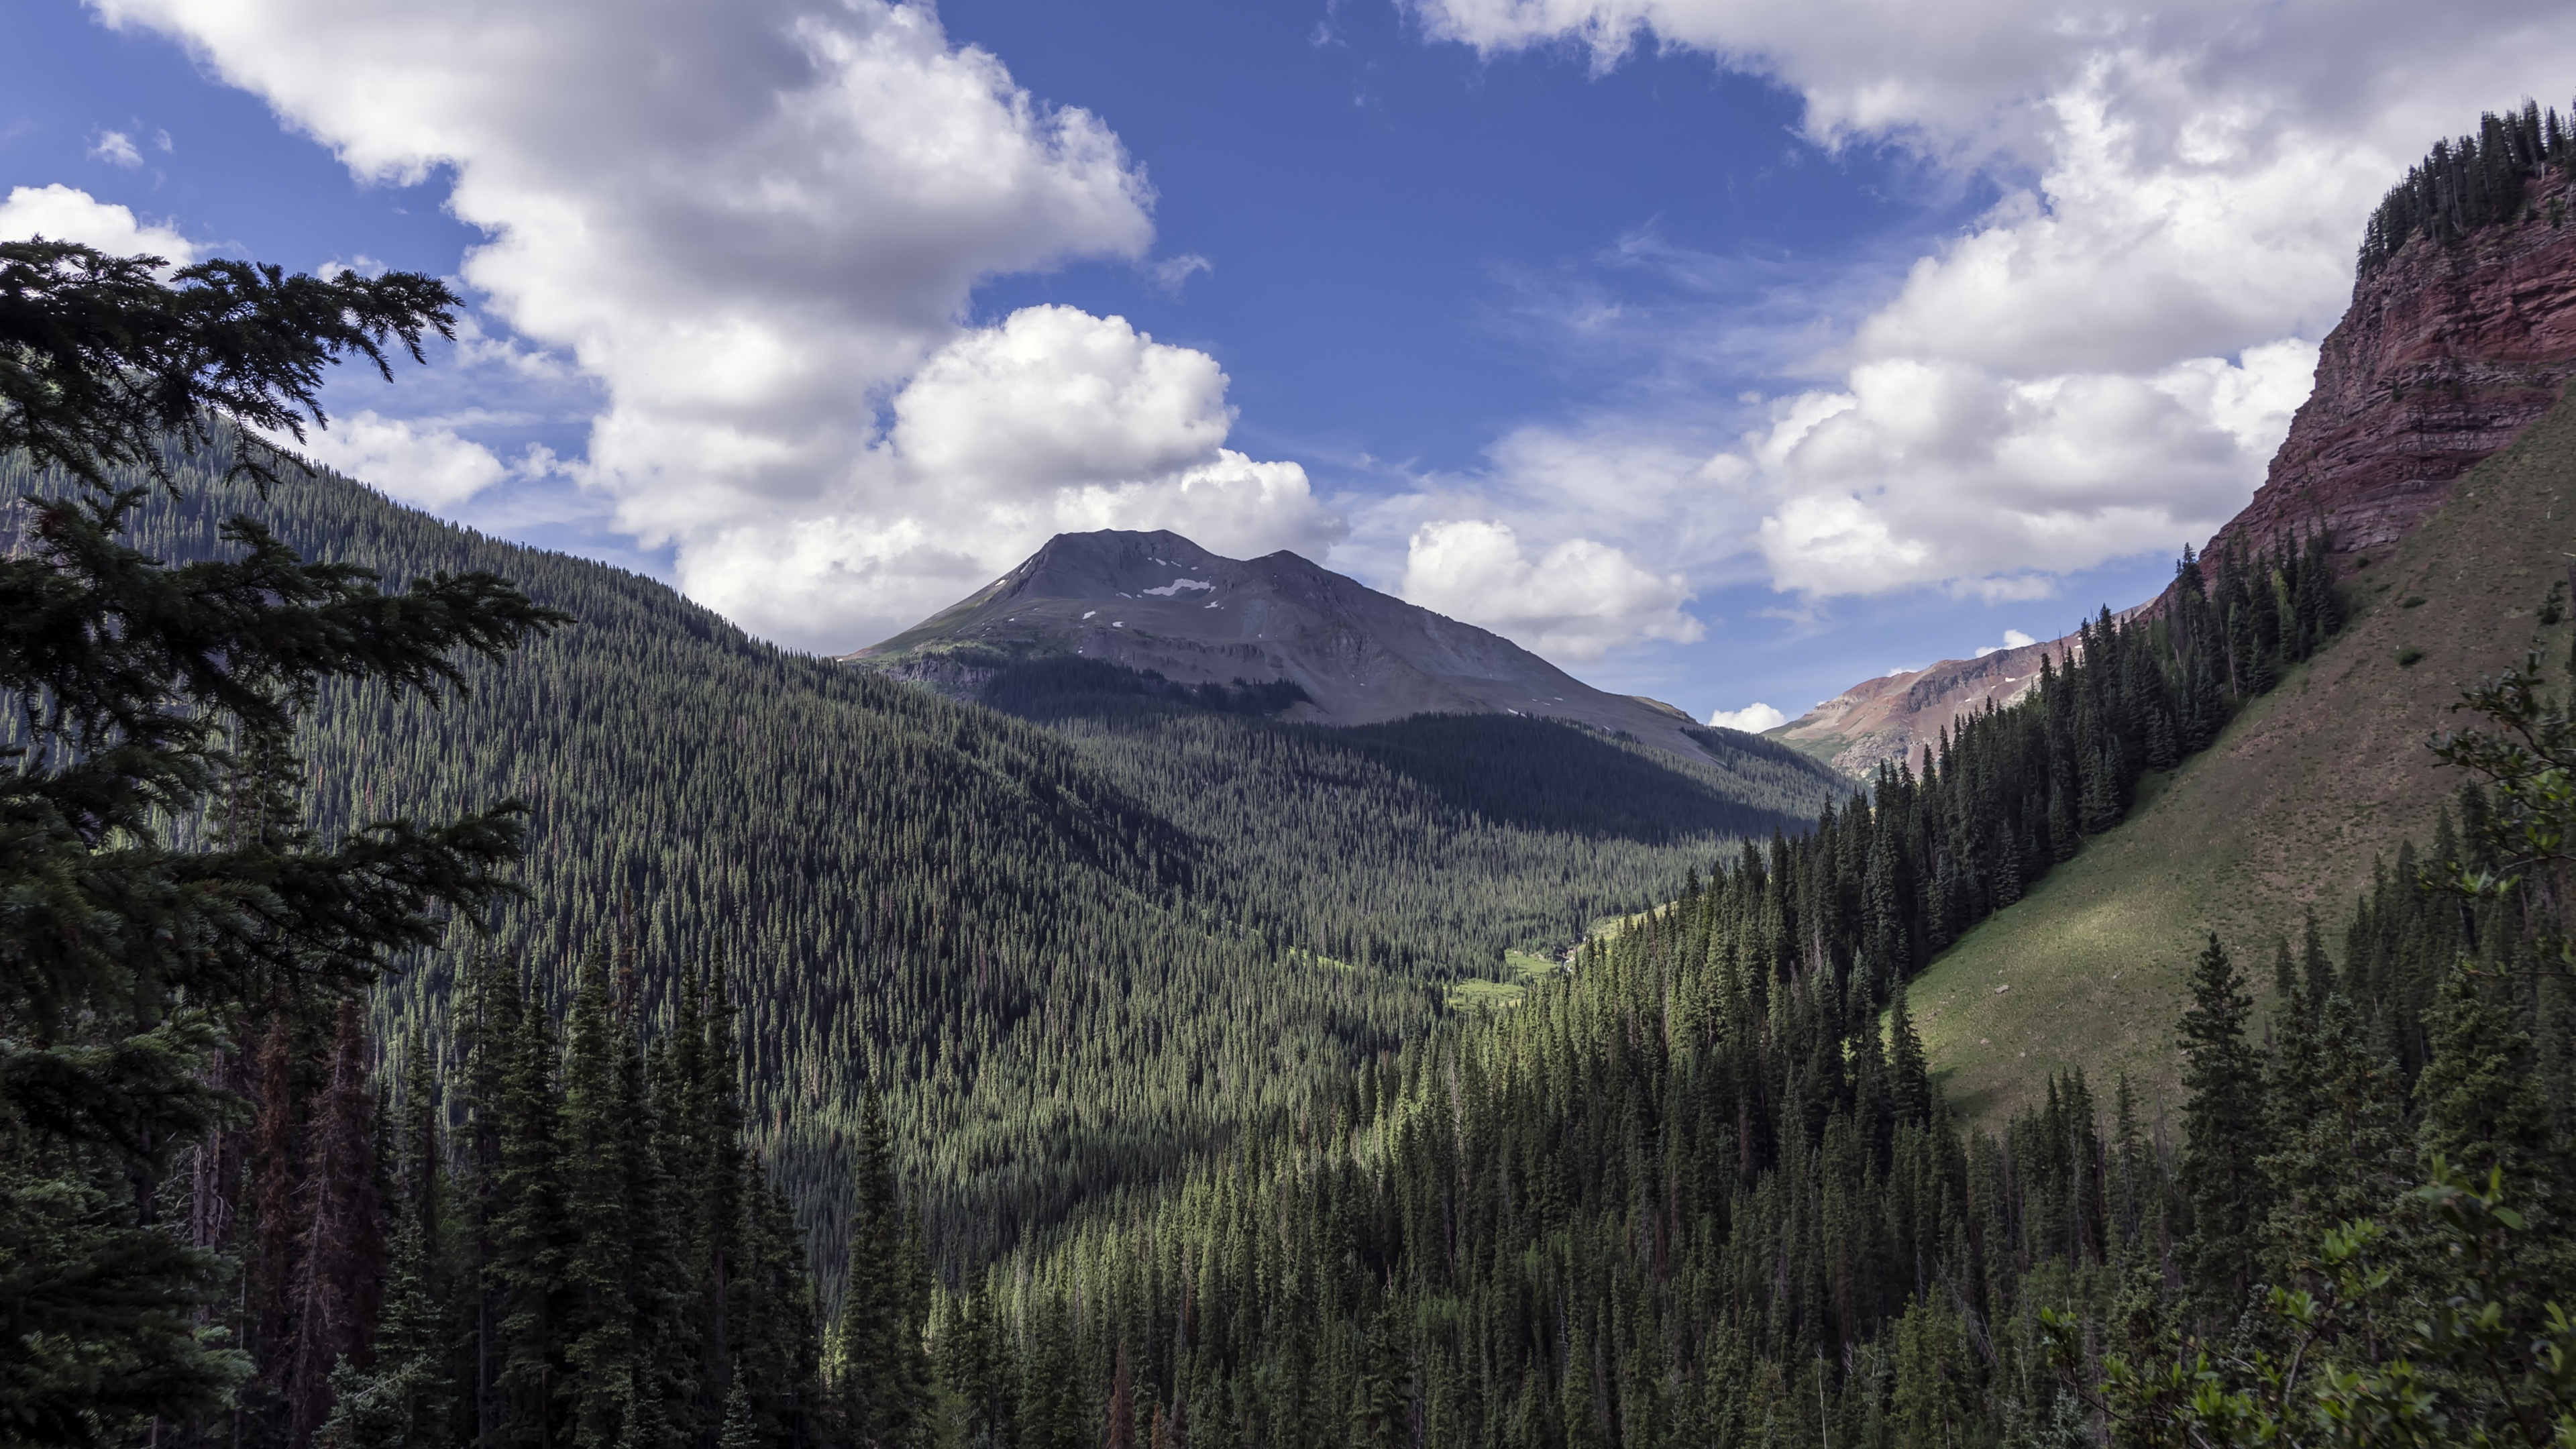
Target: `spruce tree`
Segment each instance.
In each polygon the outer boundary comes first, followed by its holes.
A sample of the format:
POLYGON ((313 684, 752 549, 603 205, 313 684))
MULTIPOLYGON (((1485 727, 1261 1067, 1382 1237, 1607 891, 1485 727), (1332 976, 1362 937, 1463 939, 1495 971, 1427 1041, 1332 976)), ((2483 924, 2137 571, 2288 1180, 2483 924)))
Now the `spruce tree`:
POLYGON ((507 1044, 496 1103, 499 1168, 491 1188, 495 1207, 484 1290, 493 1303, 494 1362, 483 1442, 497 1449, 548 1449, 561 1437, 557 1397, 562 1388, 562 1318, 565 1305, 562 1173, 565 1166, 558 1113, 556 1049, 544 1012, 532 1002, 518 1012, 516 1037, 507 1044))
POLYGON ((298 1262, 290 1293, 291 1347, 283 1357, 284 1427, 290 1443, 310 1436, 330 1413, 332 1372, 342 1360, 365 1359, 375 1331, 386 1263, 377 1186, 375 1094, 370 1078, 368 1042, 357 1001, 344 998, 339 1007, 327 1081, 312 1120, 299 1208, 298 1262))
POLYGON ((288 487, 294 460, 260 441, 324 422, 317 396, 325 368, 353 355, 377 366, 452 327, 453 296, 433 278, 406 273, 324 280, 226 259, 182 267, 42 240, 0 243, 0 451, 67 485, 63 495, 24 502, 23 546, 0 560, 0 687, 20 716, 0 782, 0 897, 11 901, 0 998, 0 1290, 12 1327, 0 1340, 0 1417, 16 1435, 70 1444, 120 1439, 142 1418, 187 1421, 216 1411, 250 1364, 199 1325, 216 1300, 220 1258, 163 1229, 156 1195, 174 1154, 198 1142, 232 1108, 209 1056, 250 1021, 251 1003, 355 984, 443 933, 442 911, 478 912, 499 894, 519 847, 519 816, 508 805, 435 827, 394 820, 328 839, 308 829, 295 805, 294 726, 326 681, 373 681, 396 694, 452 692, 460 649, 497 657, 560 619, 490 575, 429 574, 388 595, 363 568, 306 563, 248 519, 226 527, 235 558, 170 568, 123 537, 147 497, 177 490, 175 461, 222 449, 234 474, 288 487), (210 805, 216 829, 193 829, 210 805))
POLYGON ((2268 1149, 2261 1057, 2245 1038, 2253 1004, 2241 975, 2214 933, 2196 961, 2189 979, 2191 1002, 2181 1017, 2182 1084, 2189 1095, 2176 1176, 2191 1226, 2179 1256, 2204 1323, 2230 1322, 2244 1305, 2255 1278, 2265 1187, 2258 1163, 2268 1149))
POLYGON ((623 1038, 610 997, 605 953, 595 947, 585 954, 577 971, 566 1034, 561 1107, 564 1255, 561 1275, 565 1374, 562 1389, 576 1449, 614 1449, 634 1435, 649 1371, 639 1360, 635 1304, 634 1166, 626 1155, 634 1144, 626 1129, 631 1106, 622 1092, 623 1038))
POLYGON ((2302 991, 2295 1008, 2276 1012, 2276 1040, 2267 1080, 2271 1149, 2260 1161, 2269 1188, 2263 1233, 2269 1262, 2278 1273, 2304 1272, 2329 1229, 2385 1213, 2412 1178, 2401 1089, 2395 1064, 2373 1051, 2360 1012, 2339 992, 2311 1011, 2302 991))
POLYGON ((918 1282, 895 1173, 893 1151, 881 1099, 872 1087, 863 1098, 858 1144, 853 1169, 855 1203, 850 1224, 844 1296, 832 1347, 834 1382, 848 1420, 860 1442, 890 1448, 913 1445, 925 1427, 930 1374, 916 1298, 918 1282))
POLYGON ((2428 1027, 2432 1055, 2414 1085, 2420 1116, 2417 1139, 2425 1160, 2439 1156, 2475 1181, 2501 1170, 2520 1202, 2550 1204, 2562 1170, 2553 1152, 2553 1132, 2547 1099, 2534 1068, 2532 1042, 2512 1007, 2470 970, 2455 967, 2444 976, 2428 1027))

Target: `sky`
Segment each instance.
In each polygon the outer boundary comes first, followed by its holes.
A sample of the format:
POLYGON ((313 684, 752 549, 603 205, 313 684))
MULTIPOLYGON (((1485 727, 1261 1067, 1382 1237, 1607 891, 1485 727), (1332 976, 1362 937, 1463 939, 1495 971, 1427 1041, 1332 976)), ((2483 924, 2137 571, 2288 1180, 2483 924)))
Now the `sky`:
POLYGON ((440 274, 466 299, 461 335, 388 383, 344 368, 312 455, 444 518, 646 571, 782 645, 839 653, 888 635, 983 585, 1063 529, 1169 528, 1235 557, 1285 548, 1526 645, 1592 683, 1759 728, 1875 675, 2066 631, 2081 614, 2141 601, 2257 487, 2347 299, 2362 218, 2429 143, 2527 95, 2563 107, 2576 80, 2576 10, 2507 0, 2442 17, 2390 0, 2127 7, 2056 0, 1118 0, 701 0, 18 0, 0 59, 0 238, 42 233, 119 251, 440 274))

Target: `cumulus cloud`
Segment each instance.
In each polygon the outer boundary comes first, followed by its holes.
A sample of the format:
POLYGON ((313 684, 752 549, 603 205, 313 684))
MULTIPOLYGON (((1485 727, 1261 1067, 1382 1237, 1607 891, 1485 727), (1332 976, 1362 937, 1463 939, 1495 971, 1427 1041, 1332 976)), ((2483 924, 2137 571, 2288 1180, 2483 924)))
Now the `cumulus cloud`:
POLYGON ((2053 587, 2051 576, 2122 554, 2196 541, 2243 504, 2308 387, 2317 342, 2342 310, 2363 215, 2431 140, 2525 94, 2552 95, 2576 66, 2576 27, 2559 4, 2515 0, 2482 9, 2473 23, 2427 31, 2401 0, 2298 0, 2258 11, 2210 0, 2154 8, 2010 0, 1944 6, 1865 0, 1786 6, 1742 0, 1416 0, 1429 33, 1491 51, 1572 42, 1609 68, 1641 42, 1701 50, 1722 65, 1775 80, 1801 96, 1812 140, 1890 142, 1997 181, 2005 194, 1975 225, 1917 260, 1896 294, 1827 355, 1841 381, 1780 396, 1765 425, 1708 461, 1702 479, 1761 520, 1755 542, 1777 586, 1819 596, 1931 585, 1990 598, 2035 597, 2053 587))
POLYGON ((996 327, 965 332, 923 364, 890 403, 893 422, 883 442, 849 461, 849 477, 830 491, 848 510, 721 522, 697 536, 681 560, 682 581, 695 597, 776 638, 809 633, 798 612, 818 607, 833 617, 919 617, 919 598, 950 602, 1022 559, 1053 533, 1107 528, 1171 528, 1222 554, 1258 554, 1282 547, 1320 556, 1343 534, 1343 523, 1317 500, 1297 463, 1257 461, 1221 445, 1232 423, 1223 372, 1203 353, 1156 342, 1119 318, 1099 318, 1065 306, 1020 309, 996 327))
POLYGON ((1152 193, 1114 135, 1091 113, 1033 98, 988 51, 951 44, 928 4, 570 0, 535 8, 494 0, 415 5, 343 0, 94 0, 107 20, 177 35, 220 77, 260 95, 364 178, 452 177, 449 209, 489 237, 467 254, 461 274, 518 336, 565 355, 605 393, 577 477, 612 502, 616 523, 648 546, 673 545, 683 586, 752 626, 794 643, 846 649, 892 632, 1017 562, 1057 519, 1103 517, 1181 527, 1202 518, 1274 547, 1332 534, 1299 469, 1225 451, 1224 376, 1204 354, 1154 343, 1120 322, 1049 307, 979 330, 960 323, 980 279, 1093 256, 1147 262, 1152 193))
POLYGON ((1491 520, 1450 520, 1425 524, 1411 536, 1400 592, 1410 602, 1484 626, 1552 658, 1576 661, 1596 660, 1612 647, 1647 638, 1689 643, 1703 636, 1704 626, 1681 608, 1693 595, 1680 574, 1658 575, 1640 566, 1620 549, 1583 537, 1561 540, 1533 560, 1510 524, 1491 520))
POLYGON ((141 223, 127 206, 99 201, 86 192, 56 182, 41 188, 16 186, 0 206, 0 239, 21 240, 36 237, 83 244, 117 255, 153 254, 180 265, 196 260, 195 245, 166 225, 141 223))
POLYGON ((309 430, 301 449, 310 460, 375 486, 397 500, 430 509, 452 507, 500 481, 512 472, 486 445, 464 438, 451 426, 436 422, 383 417, 369 409, 333 419, 327 429, 309 430))
POLYGON ((1759 734, 1787 723, 1789 718, 1785 712, 1766 703, 1757 702, 1735 711, 1714 711, 1707 722, 1712 726, 1759 734))
POLYGON ((1765 507, 1757 542, 1776 585, 1813 594, 1874 593, 1930 583, 1991 599, 2045 597, 2051 573, 2079 569, 2146 548, 2175 549, 2204 537, 2240 507, 2314 377, 2314 346, 2292 340, 2247 350, 2237 363, 2195 358, 2144 376, 2100 372, 2018 379, 1954 359, 1889 358, 1859 364, 1841 390, 1813 390, 1776 403, 1770 424, 1708 464, 1707 476, 1751 489, 1765 507))
POLYGON ((2005 650, 2026 647, 2038 642, 2033 636, 2017 629, 2006 629, 2001 644, 1979 646, 1975 651, 1975 657, 1981 658, 2005 650))

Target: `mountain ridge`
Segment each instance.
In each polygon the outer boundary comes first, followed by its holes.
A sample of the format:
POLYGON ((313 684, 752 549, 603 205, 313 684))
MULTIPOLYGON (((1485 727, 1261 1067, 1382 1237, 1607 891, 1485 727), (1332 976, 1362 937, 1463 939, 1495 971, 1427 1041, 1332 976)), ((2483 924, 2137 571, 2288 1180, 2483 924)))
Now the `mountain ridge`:
POLYGON ((969 697, 1005 665, 1049 657, 1091 659, 1194 686, 1292 684, 1305 696, 1280 711, 1284 720, 1342 725, 1381 724, 1414 715, 1496 713, 1567 721, 1704 764, 1720 756, 1695 737, 1708 731, 1684 711, 1663 702, 1600 691, 1500 635, 1387 595, 1286 550, 1243 561, 1218 555, 1171 531, 1101 531, 1057 534, 1021 564, 975 593, 886 640, 837 657, 959 697, 969 697))

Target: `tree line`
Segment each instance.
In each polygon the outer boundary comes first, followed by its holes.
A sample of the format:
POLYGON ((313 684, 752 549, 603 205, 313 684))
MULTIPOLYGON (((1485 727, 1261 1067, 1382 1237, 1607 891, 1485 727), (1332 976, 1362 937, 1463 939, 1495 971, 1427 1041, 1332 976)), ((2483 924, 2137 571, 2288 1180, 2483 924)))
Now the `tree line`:
MULTIPOLYGON (((2555 110, 2527 100, 2519 110, 2482 114, 2477 131, 2439 141, 2380 202, 2365 225, 2359 267, 2364 276, 2381 267, 2418 234, 2445 245, 2486 226, 2543 219, 2525 201, 2525 189, 2553 168, 2563 177, 2576 176, 2576 129, 2555 110)), ((2564 197, 2551 198, 2545 218, 2553 228, 2565 223, 2564 197)))

